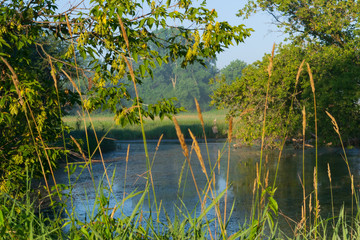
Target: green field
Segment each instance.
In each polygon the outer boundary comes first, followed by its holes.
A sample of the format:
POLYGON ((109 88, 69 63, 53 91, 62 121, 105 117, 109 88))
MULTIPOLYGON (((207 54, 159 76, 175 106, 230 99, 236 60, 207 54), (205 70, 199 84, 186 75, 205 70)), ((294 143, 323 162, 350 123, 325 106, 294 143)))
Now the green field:
MULTIPOLYGON (((115 124, 114 116, 110 114, 96 114, 85 118, 78 116, 67 116, 63 118, 64 122, 72 129, 70 135, 77 139, 82 139, 82 141, 86 143, 85 124, 88 131, 90 150, 91 151, 95 149, 97 144, 94 135, 94 129, 99 139, 105 137, 101 146, 103 151, 110 151, 114 149, 114 140, 138 140, 142 139, 142 134, 140 125, 128 125, 124 127, 115 124)), ((227 136, 227 129, 226 112, 225 110, 217 111, 214 110, 202 113, 205 127, 205 131, 207 138, 223 138, 227 136), (215 135, 213 131, 214 121, 216 118, 216 127, 218 131, 215 135)), ((162 121, 158 118, 154 119, 156 120, 146 119, 144 126, 146 137, 148 139, 159 139, 162 134, 164 139, 177 139, 177 137, 173 122, 169 118, 165 117, 162 121)), ((197 112, 185 112, 177 115, 176 117, 178 121, 185 138, 190 138, 188 130, 189 128, 198 139, 204 138, 204 136, 200 121, 197 112)))

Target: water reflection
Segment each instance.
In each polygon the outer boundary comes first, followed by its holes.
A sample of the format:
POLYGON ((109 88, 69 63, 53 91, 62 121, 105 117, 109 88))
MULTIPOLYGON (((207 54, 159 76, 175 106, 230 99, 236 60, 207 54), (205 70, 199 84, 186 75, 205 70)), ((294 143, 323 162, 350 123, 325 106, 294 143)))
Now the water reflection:
MULTIPOLYGON (((198 198, 190 172, 186 164, 184 165, 185 158, 180 147, 176 141, 167 141, 162 143, 156 153, 156 142, 149 142, 148 146, 151 160, 155 159, 153 163, 152 174, 157 201, 172 216, 174 209, 174 204, 181 206, 180 198, 189 210, 193 210, 198 202, 198 198), (181 186, 179 187, 179 179, 181 179, 181 186)), ((253 188, 256 175, 256 166, 260 161, 260 149, 256 147, 244 147, 236 149, 231 147, 230 170, 229 178, 231 185, 228 195, 230 202, 235 202, 231 228, 236 229, 238 225, 242 225, 250 215, 253 198, 253 188)), ((322 216, 328 218, 331 214, 331 206, 330 187, 327 170, 327 164, 329 164, 331 171, 335 210, 336 214, 345 203, 346 211, 351 212, 351 198, 350 177, 345 163, 341 156, 341 150, 333 148, 319 149, 319 167, 318 182, 320 207, 322 216)), ((106 155, 104 159, 119 159, 106 164, 108 172, 113 179, 113 184, 112 188, 114 193, 111 197, 110 206, 115 206, 117 202, 121 202, 124 196, 135 190, 143 190, 146 182, 146 162, 142 142, 130 142, 130 155, 125 179, 125 158, 128 142, 119 142, 117 151, 106 155)), ((301 217, 301 206, 303 198, 300 179, 303 174, 302 151, 288 148, 283 151, 280 161, 276 183, 277 189, 275 198, 279 205, 280 213, 298 222, 301 217)), ((102 164, 93 164, 94 184, 87 170, 82 173, 73 189, 73 198, 76 212, 79 217, 84 219, 92 212, 98 185, 104 177, 104 172, 102 164)), ((209 142, 209 154, 212 166, 216 163, 219 150, 223 152, 220 169, 215 168, 216 182, 216 192, 222 192, 226 186, 227 147, 224 148, 224 141, 209 142)), ((273 185, 278 161, 279 151, 269 151, 264 154, 262 170, 264 176, 269 171, 268 185, 273 185)), ((310 149, 305 152, 305 187, 307 196, 313 191, 313 172, 315 164, 315 150, 310 149)), ((348 155, 350 166, 358 193, 360 167, 359 152, 355 150, 351 150, 348 155)), ((204 189, 206 180, 196 156, 193 152, 191 162, 199 189, 204 189)), ((140 196, 137 196, 125 202, 123 209, 124 215, 130 215, 140 196)), ((68 183, 66 174, 62 171, 58 171, 56 178, 59 183, 68 183)), ((200 143, 201 148, 205 162, 208 163, 205 143, 200 143)), ((143 209, 146 213, 149 209, 154 209, 154 205, 149 206, 145 199, 143 209)), ((72 183, 76 179, 81 169, 79 168, 71 178, 72 183)), ((285 218, 280 218, 280 225, 287 225, 285 218)), ((212 170, 206 164, 208 173, 212 170)), ((120 210, 116 216, 122 216, 120 210)), ((215 214, 210 212, 210 217, 215 214)), ((151 193, 151 203, 153 198, 151 193)))

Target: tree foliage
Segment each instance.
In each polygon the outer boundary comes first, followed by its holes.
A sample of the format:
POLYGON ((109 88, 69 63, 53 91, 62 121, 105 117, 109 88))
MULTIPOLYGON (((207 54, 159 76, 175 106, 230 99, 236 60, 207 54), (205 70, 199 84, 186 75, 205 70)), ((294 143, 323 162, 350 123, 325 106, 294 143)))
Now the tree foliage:
MULTIPOLYGON (((175 97, 177 100, 177 105, 189 110, 195 110, 195 105, 193 99, 197 98, 200 105, 203 110, 209 109, 210 96, 211 91, 208 85, 210 79, 214 77, 217 71, 214 58, 201 59, 201 62, 197 62, 185 67, 181 64, 184 58, 179 58, 174 60, 170 60, 166 63, 158 64, 157 62, 157 66, 153 71, 153 78, 148 77, 139 88, 139 92, 145 103, 149 104, 154 103, 163 98, 170 98, 175 97)), ((156 32, 156 34, 160 39, 168 39, 177 34, 179 30, 175 29, 162 29, 156 32)), ((169 48, 159 48, 155 45, 152 45, 151 48, 164 54, 169 54, 169 48)), ((185 42, 186 38, 179 38, 178 41, 185 42)))
MULTIPOLYGON (((305 49, 296 45, 288 44, 278 48, 273 61, 273 68, 270 80, 267 113, 266 135, 270 145, 285 136, 296 137, 301 136, 302 128, 302 110, 305 105, 306 110, 308 127, 309 132, 314 134, 314 113, 313 98, 308 74, 304 66, 297 82, 296 78, 303 59, 310 64, 315 84, 317 102, 318 122, 319 135, 325 142, 336 141, 336 136, 334 136, 331 121, 324 112, 328 110, 337 120, 342 130, 343 135, 349 144, 356 143, 359 132, 357 127, 360 123, 358 102, 360 95, 359 87, 360 81, 359 77, 360 69, 357 65, 357 57, 350 51, 333 46, 312 45, 305 49)), ((239 138, 249 143, 261 137, 261 133, 268 77, 269 55, 265 55, 263 59, 248 66, 244 69, 242 78, 228 85, 224 85, 217 89, 212 96, 214 103, 219 107, 225 107, 230 109, 230 114, 239 117, 237 134, 239 138)))
POLYGON ((224 77, 226 82, 226 83, 230 83, 236 80, 241 78, 243 69, 248 65, 243 61, 238 59, 230 62, 230 64, 229 64, 220 71, 220 75, 224 77))
POLYGON ((64 151, 55 147, 60 135, 62 128, 59 105, 64 109, 78 101, 77 94, 63 88, 64 80, 64 74, 58 74, 53 77, 49 60, 46 54, 50 54, 55 57, 61 56, 66 51, 66 47, 51 37, 45 39, 43 35, 50 31, 35 22, 41 21, 40 11, 44 15, 53 14, 55 7, 51 1, 41 1, 34 3, 25 4, 19 1, 4 2, 0 9, 1 14, 0 25, 1 29, 0 40, 0 70, 1 74, 0 81, 0 131, 1 135, 0 142, 0 189, 7 192, 13 184, 22 181, 26 178, 25 166, 32 166, 35 177, 49 172, 51 166, 53 167, 64 151))
POLYGON ((229 96, 224 95, 224 93, 230 90, 229 85, 230 85, 241 78, 242 77, 242 73, 243 69, 248 65, 243 61, 242 61, 238 59, 233 61, 228 65, 222 69, 221 68, 220 73, 210 80, 211 90, 212 92, 210 97, 212 99, 210 103, 212 105, 218 105, 218 107, 225 107, 218 104, 224 99, 228 97, 229 96))
POLYGON ((153 76, 153 72, 157 65, 181 58, 180 65, 185 66, 211 58, 231 44, 242 42, 249 34, 250 30, 241 25, 233 27, 226 22, 216 22, 217 12, 205 9, 204 4, 193 8, 193 2, 188 0, 169 1, 107 1, 97 0, 91 1, 89 9, 79 9, 75 6, 62 13, 55 13, 57 7, 54 0, 21 1, 17 0, 9 1, 5 0, 0 7, 0 66, 1 70, 0 101, 0 128, 1 132, 0 147, 2 188, 12 178, 19 180, 24 174, 26 166, 36 166, 35 173, 48 172, 64 151, 55 144, 62 134, 63 129, 61 119, 62 111, 67 104, 75 102, 80 99, 86 113, 99 109, 108 109, 113 112, 117 123, 121 124, 136 123, 140 122, 140 114, 151 117, 168 115, 178 112, 171 99, 163 99, 152 105, 143 105, 143 100, 130 88, 135 88, 149 76, 153 76), (160 28, 177 28, 177 34, 167 39, 159 39, 153 32, 160 28), (65 51, 56 53, 54 44, 47 47, 43 40, 51 38, 65 47, 65 51), (87 79, 87 89, 90 93, 85 96, 80 87, 75 83, 80 79, 87 79), (89 59, 87 69, 79 68, 79 55, 84 59, 89 59), (165 53, 150 48, 151 44, 161 48, 170 49, 165 53), (119 80, 124 78, 128 79, 127 83, 119 80), (65 88, 70 82, 72 89, 65 88), (179 38, 185 40, 180 43, 179 38))
MULTIPOLYGON (((275 1, 260 0, 256 1, 249 1, 245 8, 241 10, 238 14, 246 17, 259 9, 270 13, 279 27, 289 34, 289 39, 291 43, 278 48, 273 64, 274 68, 270 79, 269 100, 267 108, 266 133, 271 141, 288 136, 295 137, 300 136, 302 126, 301 122, 302 116, 301 110, 305 105, 310 133, 314 134, 314 111, 311 88, 309 86, 309 77, 303 72, 295 88, 297 72, 303 60, 311 66, 315 84, 317 103, 319 137, 325 142, 336 141, 331 122, 325 112, 330 112, 340 124, 343 136, 348 144, 356 144, 358 140, 359 112, 359 95, 360 89, 359 74, 360 68, 358 44, 359 38, 358 24, 359 12, 359 5, 357 1, 275 1)), ((263 61, 258 61, 246 68, 241 79, 231 85, 223 86, 216 90, 213 96, 215 103, 219 106, 231 107, 231 113, 240 117, 239 136, 246 141, 253 141, 261 136, 261 124, 263 117, 268 76, 267 69, 269 62, 269 56, 264 56, 263 61)))
POLYGON ((294 1, 288 0, 284 1, 278 0, 250 0, 244 8, 239 11, 239 16, 247 17, 251 14, 259 10, 266 11, 274 17, 274 21, 284 32, 289 34, 291 39, 299 43, 316 42, 327 45, 333 45, 343 47, 349 44, 354 47, 359 44, 359 18, 360 6, 359 1, 355 0, 346 1, 330 0, 314 0, 310 1, 304 0, 298 0, 294 1))

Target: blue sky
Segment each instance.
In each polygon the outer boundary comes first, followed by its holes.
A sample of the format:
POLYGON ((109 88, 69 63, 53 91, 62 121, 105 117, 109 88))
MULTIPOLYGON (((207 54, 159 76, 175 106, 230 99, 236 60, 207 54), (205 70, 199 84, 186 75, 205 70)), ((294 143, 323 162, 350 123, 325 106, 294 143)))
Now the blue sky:
POLYGON ((253 28, 254 31, 249 38, 245 39, 245 42, 238 45, 239 46, 234 46, 226 50, 222 53, 218 55, 217 61, 217 65, 220 69, 227 65, 232 61, 236 59, 242 60, 248 63, 251 63, 262 58, 265 53, 270 53, 274 43, 278 44, 284 40, 285 36, 272 22, 272 18, 269 14, 262 12, 257 13, 246 20, 243 19, 236 16, 237 11, 244 6, 247 1, 245 0, 207 0, 207 7, 210 9, 215 9, 218 13, 218 17, 219 21, 227 21, 233 25, 243 24, 247 27, 253 28))
MULTIPOLYGON (((234 60, 239 59, 249 63, 251 63, 262 58, 265 53, 270 53, 272 49, 273 43, 279 44, 286 36, 278 30, 276 26, 272 24, 272 20, 271 16, 265 13, 261 12, 258 13, 246 20, 235 16, 239 9, 243 7, 247 1, 245 0, 207 0, 207 9, 215 9, 218 13, 218 21, 227 21, 233 25, 245 24, 245 26, 253 29, 254 31, 249 38, 245 39, 245 42, 240 44, 237 46, 233 46, 221 53, 217 57, 217 67, 220 69, 224 67, 234 60)), ((58 0, 59 11, 81 1, 79 0, 58 0)), ((89 0, 85 0, 85 2, 89 2, 89 0)))

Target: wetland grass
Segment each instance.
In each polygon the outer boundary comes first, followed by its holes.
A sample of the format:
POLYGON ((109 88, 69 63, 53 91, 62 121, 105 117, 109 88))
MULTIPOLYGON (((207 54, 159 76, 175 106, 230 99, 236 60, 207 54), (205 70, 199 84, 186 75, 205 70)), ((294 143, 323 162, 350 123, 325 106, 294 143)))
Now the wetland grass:
MULTIPOLYGON (((191 137, 187 129, 190 129, 196 138, 200 139, 215 138, 226 138, 227 134, 227 125, 225 119, 226 111, 213 111, 202 113, 203 119, 199 122, 197 119, 197 114, 193 112, 180 113, 180 114, 176 116, 185 138, 190 139, 191 137), (217 119, 217 124, 218 132, 216 135, 212 130, 214 119, 217 119)), ((102 139, 101 144, 102 152, 109 152, 115 150, 115 145, 114 140, 141 140, 143 135, 142 136, 141 126, 135 125, 128 125, 124 127, 116 125, 113 116, 106 114, 96 114, 90 116, 92 123, 97 134, 102 139)), ((75 116, 67 116, 63 118, 66 125, 68 125, 72 129, 69 135, 81 140, 82 143, 89 143, 90 152, 93 153, 97 147, 97 142, 94 133, 89 123, 85 129, 83 118, 75 116)), ((144 120, 144 130, 146 133, 146 138, 156 140, 162 135, 164 139, 177 139, 177 135, 172 123, 171 119, 163 119, 155 118, 155 120, 147 119, 144 120)))

